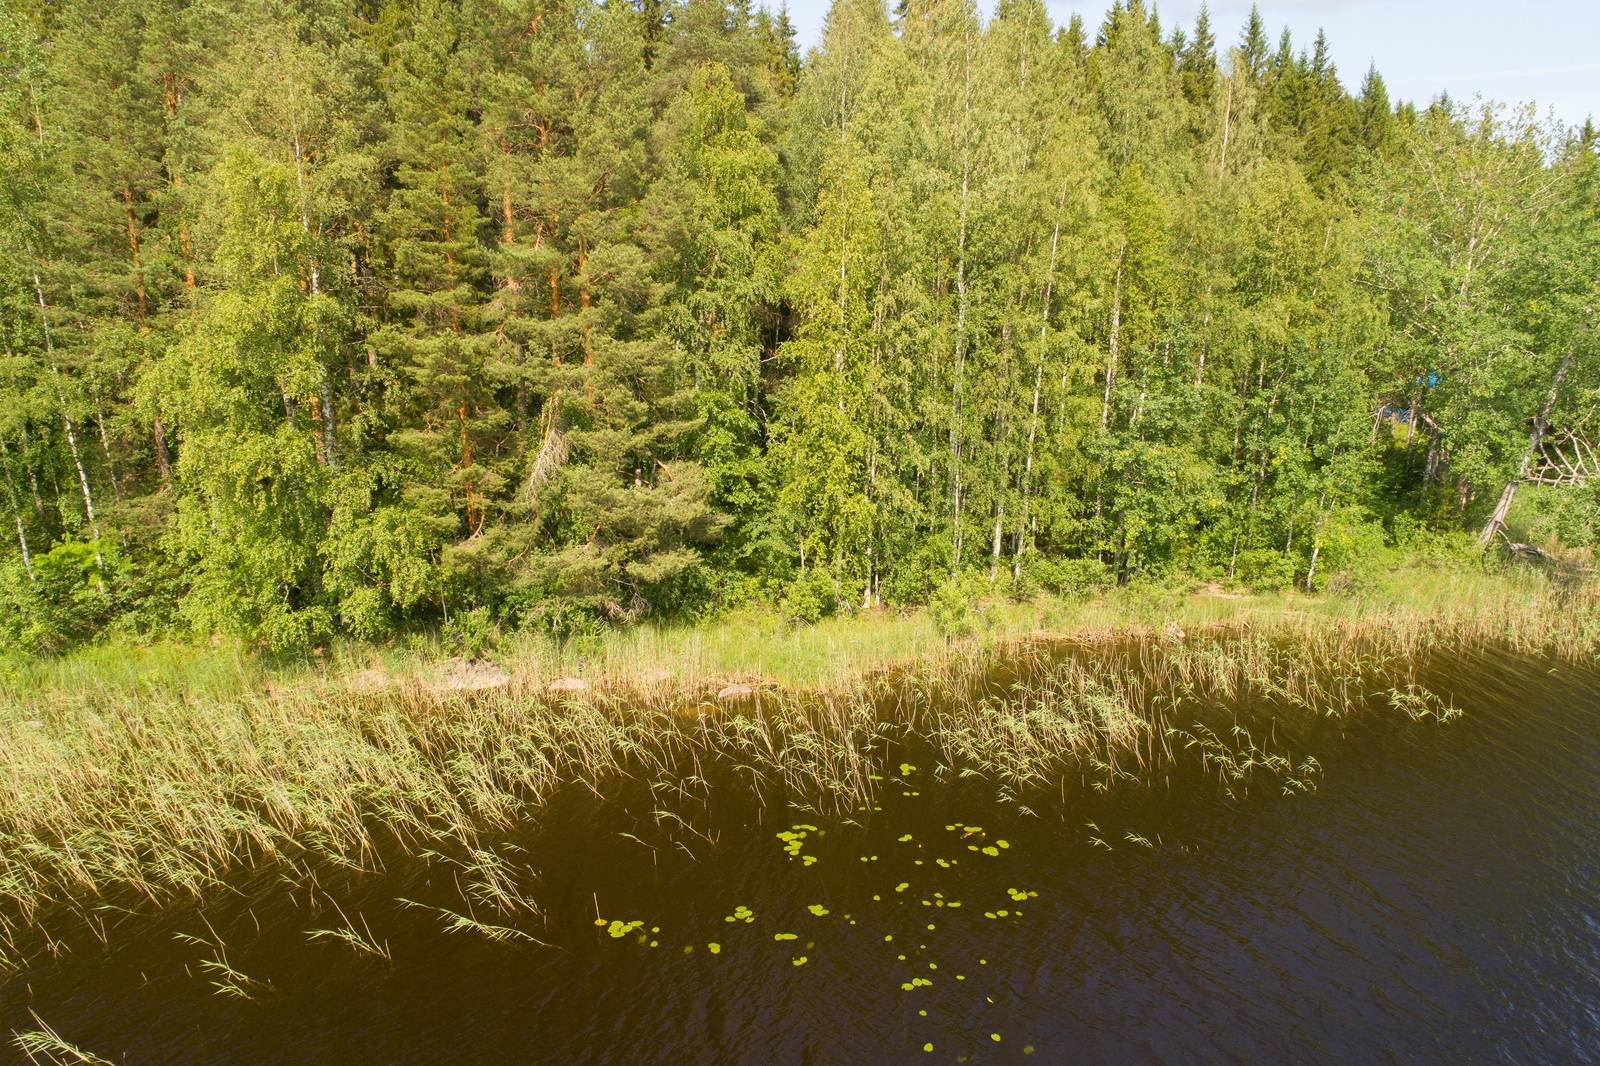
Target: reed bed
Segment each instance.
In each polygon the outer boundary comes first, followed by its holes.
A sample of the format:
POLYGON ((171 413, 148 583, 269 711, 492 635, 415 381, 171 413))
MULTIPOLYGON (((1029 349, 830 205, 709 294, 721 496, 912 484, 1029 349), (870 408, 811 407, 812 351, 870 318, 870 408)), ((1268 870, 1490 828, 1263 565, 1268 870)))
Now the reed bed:
POLYGON ((1287 790, 1315 769, 1265 749, 1249 736, 1211 730, 1191 709, 1267 700, 1280 714, 1345 715, 1379 695, 1412 717, 1449 712, 1416 683, 1416 670, 1433 654, 1496 647, 1527 655, 1590 663, 1600 651, 1600 591, 1504 581, 1415 604, 1256 603, 1255 608, 1196 596, 1141 619, 1103 622, 1085 610, 1065 635, 1009 630, 938 644, 936 650, 807 686, 776 683, 739 669, 755 691, 717 698, 724 680, 708 667, 661 676, 638 661, 598 677, 589 691, 552 695, 545 682, 571 662, 510 662, 509 684, 482 692, 453 692, 401 674, 367 690, 337 670, 245 686, 251 668, 241 661, 234 681, 172 689, 82 685, 10 693, 0 707, 0 952, 17 959, 32 928, 57 908, 87 915, 106 898, 136 893, 156 906, 203 895, 251 867, 375 869, 394 852, 448 856, 469 872, 473 897, 509 913, 531 906, 496 844, 532 820, 559 787, 582 786, 603 797, 627 776, 663 792, 730 775, 846 812, 875 793, 886 739, 913 737, 932 747, 945 773, 982 775, 1017 803, 1072 772, 1107 788, 1191 751, 1228 789, 1264 775, 1287 790))

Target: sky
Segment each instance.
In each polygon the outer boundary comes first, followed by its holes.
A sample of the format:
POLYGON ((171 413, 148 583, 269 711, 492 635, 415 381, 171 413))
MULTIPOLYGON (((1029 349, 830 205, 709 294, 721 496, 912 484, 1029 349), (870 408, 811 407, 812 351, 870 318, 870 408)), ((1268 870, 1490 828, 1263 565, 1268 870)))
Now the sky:
MULTIPOLYGON (((1287 25, 1297 48, 1311 46, 1319 28, 1326 30, 1330 50, 1346 87, 1357 90, 1369 64, 1375 62, 1394 100, 1408 99, 1424 105, 1443 90, 1462 103, 1478 95, 1506 103, 1536 102, 1541 118, 1552 110, 1559 121, 1580 125, 1588 115, 1600 118, 1600 0, 1261 0, 1259 5, 1273 44, 1287 25)), ((1210 0, 1212 24, 1220 45, 1234 43, 1248 16, 1251 0, 1210 0)), ((829 0, 788 0, 803 49, 817 42, 829 0)), ((1093 4, 1078 0, 1046 0, 1052 14, 1061 24, 1077 11, 1092 30, 1102 21, 1111 0, 1093 4)), ((1191 29, 1201 0, 1166 0, 1157 4, 1165 33, 1178 23, 1191 29)))

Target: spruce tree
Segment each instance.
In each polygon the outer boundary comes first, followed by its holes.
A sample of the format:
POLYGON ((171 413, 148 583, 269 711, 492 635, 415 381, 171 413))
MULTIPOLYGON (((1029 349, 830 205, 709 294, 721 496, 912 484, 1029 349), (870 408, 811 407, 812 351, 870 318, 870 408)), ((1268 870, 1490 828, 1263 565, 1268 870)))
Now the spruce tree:
POLYGON ((391 404, 406 417, 386 435, 390 447, 412 465, 404 493, 438 545, 468 540, 483 531, 488 515, 487 500, 502 488, 505 476, 496 444, 506 431, 506 419, 487 386, 483 369, 485 346, 479 332, 487 259, 482 237, 480 164, 471 86, 458 23, 461 10, 440 0, 421 0, 386 72, 395 186, 378 228, 386 246, 386 320, 372 337, 380 366, 393 376, 395 394, 391 404))

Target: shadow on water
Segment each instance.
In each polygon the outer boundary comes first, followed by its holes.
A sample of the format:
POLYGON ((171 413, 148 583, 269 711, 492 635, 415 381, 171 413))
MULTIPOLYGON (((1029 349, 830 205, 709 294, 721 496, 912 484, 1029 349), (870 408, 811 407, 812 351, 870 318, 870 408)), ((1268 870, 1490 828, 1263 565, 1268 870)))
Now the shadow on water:
MULTIPOLYGON (((154 917, 105 912, 107 945, 75 935, 63 955, 0 985, 0 1030, 37 1030, 40 1019, 78 1047, 116 1063, 1121 1062, 1600 1062, 1600 679, 1594 672, 1489 654, 1436 660, 1417 675, 1458 717, 1270 715, 1267 707, 1235 702, 1156 740, 1176 753, 1115 787, 1091 769, 1014 789, 943 764, 926 740, 882 739, 871 801, 839 811, 708 765, 663 789, 623 778, 603 798, 576 785, 555 795, 536 828, 496 849, 498 867, 467 868, 448 856, 391 859, 382 875, 329 872, 304 880, 266 872, 194 907, 171 907, 154 917), (1287 762, 1258 777, 1238 777, 1239 759, 1287 762), (1208 755, 1202 727, 1228 742, 1226 767, 1208 755)), ((997 699, 1024 680, 1026 666, 989 673, 983 685, 997 699)))

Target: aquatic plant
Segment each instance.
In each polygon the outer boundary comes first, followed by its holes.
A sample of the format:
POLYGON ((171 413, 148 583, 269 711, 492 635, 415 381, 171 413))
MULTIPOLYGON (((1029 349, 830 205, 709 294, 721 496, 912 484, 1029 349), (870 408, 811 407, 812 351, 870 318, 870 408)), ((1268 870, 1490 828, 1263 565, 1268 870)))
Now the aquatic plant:
MULTIPOLYGON (((1196 759, 1235 795, 1266 781, 1274 791, 1309 789, 1318 767, 1211 711, 1251 701, 1280 716, 1339 715, 1385 705, 1413 717, 1450 715, 1417 679, 1429 656, 1490 649, 1592 663, 1600 646, 1600 598, 1594 587, 1448 577, 1444 594, 1421 600, 1261 602, 1241 615, 1195 596, 1181 606, 1180 624, 1126 624, 1062 636, 994 635, 938 645, 939 652, 814 688, 758 685, 749 699, 725 708, 714 697, 724 679, 687 672, 678 681, 651 683, 625 671, 585 691, 548 692, 545 675, 512 661, 506 687, 475 692, 442 689, 412 677, 367 690, 337 671, 244 690, 226 683, 128 689, 114 671, 109 684, 7 691, 0 708, 0 952, 26 958, 38 917, 46 908, 71 908, 89 921, 91 905, 120 892, 157 904, 202 896, 243 869, 276 867, 299 879, 331 866, 358 877, 398 853, 451 865, 468 907, 440 912, 450 927, 498 938, 533 939, 515 923, 535 912, 526 862, 504 841, 561 788, 575 786, 604 796, 626 781, 642 782, 660 798, 656 818, 695 831, 671 810, 673 796, 702 793, 710 775, 847 815, 876 804, 889 773, 982 776, 1019 807, 1072 775, 1105 789, 1142 778, 1181 757, 1196 759), (884 762, 885 741, 911 738, 928 751, 930 769, 884 762)), ((777 836, 792 857, 820 834, 816 825, 797 824, 777 836)), ((327 938, 377 945, 347 921, 327 938)), ((973 839, 967 846, 999 850, 999 842, 973 839)))
POLYGON ((114 1066, 114 1064, 65 1040, 30 1008, 29 1013, 39 1028, 14 1033, 12 1043, 37 1066, 114 1066))

